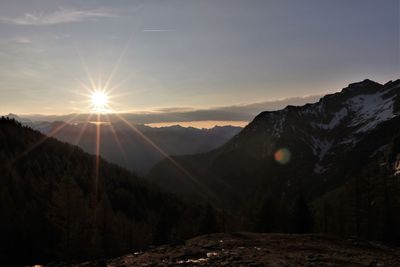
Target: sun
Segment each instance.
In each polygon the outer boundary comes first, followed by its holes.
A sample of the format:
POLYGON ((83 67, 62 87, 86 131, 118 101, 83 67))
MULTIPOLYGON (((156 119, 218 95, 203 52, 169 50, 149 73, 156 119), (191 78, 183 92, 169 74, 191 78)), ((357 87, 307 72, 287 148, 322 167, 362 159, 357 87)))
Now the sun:
POLYGON ((92 110, 99 113, 103 113, 107 112, 108 109, 109 97, 106 92, 105 92, 101 90, 96 90, 92 92, 90 98, 91 106, 92 110))

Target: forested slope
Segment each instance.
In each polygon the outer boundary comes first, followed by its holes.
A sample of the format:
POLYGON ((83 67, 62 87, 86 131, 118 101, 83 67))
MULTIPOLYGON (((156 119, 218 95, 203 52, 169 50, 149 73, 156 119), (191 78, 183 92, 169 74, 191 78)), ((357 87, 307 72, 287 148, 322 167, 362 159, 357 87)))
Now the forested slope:
POLYGON ((12 119, 0 118, 0 127, 0 261, 4 263, 8 262, 14 265, 40 263, 55 260, 72 260, 117 255, 152 244, 185 238, 197 234, 203 215, 197 208, 188 206, 171 195, 162 192, 155 186, 151 185, 124 169, 100 159, 98 175, 96 173, 96 157, 83 152, 80 148, 46 137, 40 133, 22 125, 12 119))

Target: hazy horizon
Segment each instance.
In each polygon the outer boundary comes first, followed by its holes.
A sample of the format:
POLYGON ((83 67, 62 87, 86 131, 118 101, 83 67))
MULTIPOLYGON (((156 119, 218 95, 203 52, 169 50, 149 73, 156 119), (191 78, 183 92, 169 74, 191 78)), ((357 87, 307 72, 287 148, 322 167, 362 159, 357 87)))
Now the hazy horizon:
MULTIPOLYGON (((257 115, 261 112, 278 110, 284 108, 289 105, 293 105, 300 106, 309 103, 316 103, 323 95, 312 95, 314 96, 295 97, 280 99, 272 101, 267 101, 229 106, 220 106, 207 109, 203 109, 185 108, 181 107, 157 109, 153 111, 133 112, 107 113, 101 114, 102 120, 115 122, 120 121, 118 114, 123 116, 132 123, 141 124, 157 128, 178 125, 182 127, 192 127, 201 129, 204 128, 208 129, 217 126, 235 126, 244 127, 257 115)), ((1 116, 7 116, 14 115, 18 116, 20 120, 28 119, 34 122, 46 121, 50 122, 55 121, 67 121, 70 123, 86 123, 91 115, 91 113, 48 114, 18 114, 11 112, 1 116)))
MULTIPOLYGON (((151 110, 135 111, 117 111, 103 112, 98 115, 97 120, 106 124, 111 123, 121 122, 121 116, 135 124, 140 124, 155 128, 160 128, 173 126, 190 127, 201 129, 210 129, 219 126, 245 127, 250 122, 260 113, 266 111, 274 111, 282 109, 288 106, 302 106, 306 104, 316 103, 324 96, 340 92, 345 86, 343 88, 325 95, 315 95, 296 97, 292 97, 267 101, 262 101, 251 103, 242 103, 237 105, 219 106, 202 109, 198 109, 190 107, 177 107, 155 108, 151 110)), ((2 116, 12 116, 16 115, 22 121, 26 119, 35 122, 48 122, 63 121, 69 123, 88 123, 95 113, 93 110, 86 112, 74 112, 62 114, 24 114, 11 112, 0 114, 2 116)), ((384 84, 393 80, 380 83, 384 84)), ((356 83, 362 81, 353 81, 356 83)))

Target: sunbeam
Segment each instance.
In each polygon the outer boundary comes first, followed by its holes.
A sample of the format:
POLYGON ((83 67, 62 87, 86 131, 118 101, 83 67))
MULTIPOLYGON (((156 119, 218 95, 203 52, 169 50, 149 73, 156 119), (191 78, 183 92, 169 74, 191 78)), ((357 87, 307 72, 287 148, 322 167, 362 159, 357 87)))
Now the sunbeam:
POLYGON ((10 161, 9 165, 12 165, 21 158, 28 154, 32 151, 39 147, 42 144, 48 139, 52 137, 56 134, 77 117, 81 114, 79 113, 75 114, 73 115, 75 116, 70 117, 67 121, 61 124, 61 125, 54 129, 46 135, 41 138, 40 140, 24 151, 22 152, 18 155, 12 160, 10 161))
MULTIPOLYGON (((100 134, 101 129, 101 125, 102 124, 98 123, 96 125, 96 134, 95 155, 95 165, 94 194, 94 222, 96 222, 97 214, 97 209, 98 189, 98 184, 100 168, 100 154, 101 136, 101 132, 100 134)), ((99 112, 97 115, 97 123, 101 121, 101 115, 99 112)))
POLYGON ((119 149, 124 159, 126 165, 128 165, 128 162, 126 154, 119 139, 116 131, 108 115, 106 113, 105 115, 106 119, 109 124, 111 131, 115 141, 116 142, 119 149))
POLYGON ((84 123, 83 127, 81 128, 79 133, 77 137, 74 142, 75 145, 79 145, 79 143, 81 139, 82 136, 86 130, 87 126, 89 123, 93 115, 94 114, 89 114, 87 117, 87 118, 84 123))
POLYGON ((92 76, 87 65, 82 56, 77 47, 75 47, 75 50, 80 60, 80 62, 86 74, 88 79, 92 89, 96 87, 96 85, 92 76))
POLYGON ((208 195, 216 198, 216 195, 211 192, 204 187, 195 177, 194 175, 193 175, 182 166, 169 155, 165 152, 151 140, 146 136, 131 123, 125 119, 122 115, 116 113, 117 117, 127 125, 133 132, 137 134, 145 141, 154 148, 169 161, 180 171, 187 176, 190 180, 192 182, 198 186, 208 195))
POLYGON ((104 86, 104 88, 108 90, 109 87, 111 83, 114 78, 115 74, 116 74, 123 59, 133 38, 133 34, 132 33, 120 55, 111 72, 104 86))

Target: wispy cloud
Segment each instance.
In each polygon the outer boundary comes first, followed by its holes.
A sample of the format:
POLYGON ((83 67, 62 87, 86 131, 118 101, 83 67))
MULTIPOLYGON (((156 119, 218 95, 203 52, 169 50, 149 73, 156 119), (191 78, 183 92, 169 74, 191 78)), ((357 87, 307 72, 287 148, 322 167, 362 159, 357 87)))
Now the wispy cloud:
POLYGON ((32 43, 32 40, 26 37, 17 37, 16 39, 15 37, 13 41, 16 43, 21 44, 28 44, 32 43))
POLYGON ((65 23, 79 22, 96 19, 97 18, 105 18, 118 17, 118 15, 110 10, 106 9, 80 10, 63 8, 59 8, 59 9, 52 13, 27 13, 22 16, 13 18, 7 17, 0 17, 0 21, 7 23, 18 25, 32 25, 34 26, 49 25, 65 23))
POLYGON ((162 113, 166 113, 181 112, 187 112, 196 110, 195 108, 189 107, 168 107, 166 108, 159 108, 154 110, 154 112, 162 113))
MULTIPOLYGON (((264 111, 270 111, 282 109, 288 105, 293 105, 300 106, 309 103, 317 102, 323 95, 310 95, 312 96, 293 97, 275 100, 232 106, 224 106, 205 109, 198 109, 187 107, 175 107, 158 109, 153 112, 142 112, 138 111, 132 112, 125 112, 124 117, 131 122, 142 124, 173 122, 175 125, 178 122, 190 122, 192 126, 194 121, 223 121, 225 122, 234 121, 239 122, 239 124, 233 122, 226 124, 236 125, 242 125, 254 119, 255 116, 264 111)), ((25 117, 34 120, 50 121, 61 120, 70 120, 72 115, 62 115, 40 116, 33 115, 25 117)), ((76 117, 75 121, 78 122, 84 120, 86 115, 76 117)), ((119 120, 117 116, 109 114, 110 119, 118 121, 119 120)), ((180 123, 178 124, 185 125, 180 123)))
POLYGON ((145 29, 141 31, 144 32, 173 32, 177 30, 172 29, 145 29))
POLYGON ((55 34, 57 35, 53 35, 53 38, 58 40, 59 39, 67 39, 72 37, 72 35, 68 34, 55 34))

